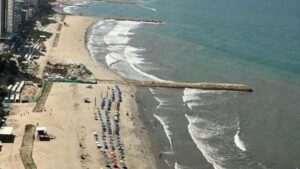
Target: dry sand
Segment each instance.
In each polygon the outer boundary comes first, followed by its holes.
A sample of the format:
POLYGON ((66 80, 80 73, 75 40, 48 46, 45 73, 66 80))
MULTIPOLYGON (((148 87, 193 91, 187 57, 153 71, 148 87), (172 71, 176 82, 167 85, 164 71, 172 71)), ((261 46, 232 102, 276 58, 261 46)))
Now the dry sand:
MULTIPOLYGON (((9 126, 14 126, 15 142, 11 144, 5 142, 2 152, 0 152, 0 169, 24 169, 19 152, 26 124, 38 124, 40 126, 47 127, 49 133, 57 137, 49 142, 43 142, 36 139, 34 143, 33 157, 38 169, 55 169, 59 168, 66 169, 94 169, 105 168, 102 155, 96 147, 94 138, 92 134, 94 131, 101 132, 100 124, 94 118, 95 107, 99 107, 101 94, 108 92, 108 84, 102 84, 94 85, 93 89, 89 89, 84 84, 55 83, 50 93, 45 106, 46 111, 41 113, 32 113, 35 104, 14 104, 12 114, 8 118, 9 126), (84 97, 89 97, 93 103, 84 103, 84 97), (86 156, 85 160, 80 159, 82 155, 86 156), (84 148, 80 147, 80 144, 84 145, 84 148)), ((88 27, 97 20, 97 18, 76 16, 67 16, 65 21, 69 26, 63 26, 61 31, 56 31, 60 22, 49 25, 45 31, 53 33, 52 37, 46 42, 47 50, 46 56, 40 58, 38 63, 43 67, 47 61, 67 63, 81 63, 86 65, 95 75, 98 79, 121 79, 118 76, 100 67, 90 58, 85 45, 85 33, 88 27), (57 47, 52 47, 54 39, 56 33, 61 33, 57 47)), ((123 93, 123 101, 121 105, 120 117, 121 121, 121 137, 125 144, 126 162, 129 168, 148 169, 155 169, 154 155, 149 152, 151 152, 146 130, 142 129, 142 125, 137 118, 137 107, 134 96, 134 89, 124 86, 120 86, 123 93), (131 116, 126 116, 127 111, 131 116)), ((42 76, 42 68, 38 74, 42 76)), ((60 21, 59 15, 56 20, 60 21)), ((111 83, 110 87, 115 86, 111 83)))

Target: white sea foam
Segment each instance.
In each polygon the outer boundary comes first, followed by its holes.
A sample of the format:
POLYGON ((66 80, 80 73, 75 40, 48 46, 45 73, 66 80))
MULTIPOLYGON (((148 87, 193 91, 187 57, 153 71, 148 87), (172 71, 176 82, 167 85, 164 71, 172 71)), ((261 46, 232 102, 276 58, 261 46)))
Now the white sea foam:
POLYGON ((202 99, 200 98, 202 97, 198 96, 200 90, 191 89, 187 88, 185 88, 183 94, 183 102, 195 101, 200 100, 202 99))
POLYGON ((163 161, 169 166, 167 167, 171 167, 171 163, 166 159, 163 161))
POLYGON ((141 67, 150 63, 143 60, 145 59, 141 57, 140 53, 146 49, 140 49, 129 45, 130 40, 132 35, 135 35, 132 31, 140 26, 144 22, 123 20, 121 21, 110 19, 102 20, 94 24, 89 37, 88 44, 87 43, 90 53, 95 61, 99 59, 95 59, 99 53, 105 53, 105 59, 107 66, 116 71, 121 75, 130 78, 142 80, 154 80, 164 82, 171 82, 159 78, 142 70, 141 67))
POLYGON ((114 27, 108 34, 103 37, 104 40, 107 45, 116 44, 128 44, 129 40, 130 40, 129 35, 133 35, 132 31, 131 33, 130 31, 133 29, 137 28, 141 23, 133 21, 116 21, 117 23, 114 27))
MULTIPOLYGON (((113 46, 108 46, 107 49, 109 52, 114 52, 118 51, 120 53, 121 51, 121 54, 125 47, 126 46, 121 45, 115 45, 113 46)), ((122 58, 124 58, 123 55, 122 58)))
POLYGON ((187 105, 191 111, 192 109, 193 111, 193 107, 201 106, 203 104, 201 104, 197 102, 188 102, 187 105))
POLYGON ((144 51, 144 49, 141 49, 135 48, 131 46, 127 46, 125 49, 124 54, 125 58, 126 58, 130 65, 137 65, 145 63, 143 58, 140 57, 139 52, 144 51))
POLYGON ((71 14, 75 12, 74 11, 80 7, 89 3, 91 2, 89 1, 82 1, 84 2, 80 1, 73 1, 73 5, 65 6, 63 9, 64 12, 67 13, 71 14))
POLYGON ((149 89, 153 95, 158 94, 159 94, 159 90, 154 88, 149 88, 149 89))
POLYGON ((153 11, 157 11, 157 9, 145 6, 140 4, 139 6, 145 9, 147 9, 153 11))
POLYGON ((243 151, 247 151, 246 147, 244 143, 240 138, 239 135, 240 131, 237 131, 236 135, 234 137, 234 141, 237 147, 243 151))
MULTIPOLYGON (((98 21, 95 25, 94 23, 93 28, 91 31, 91 35, 97 34, 103 32, 105 30, 109 29, 109 27, 105 25, 106 21, 102 20, 98 21)), ((99 38, 98 36, 97 39, 99 38)))
POLYGON ((198 96, 200 90, 198 90, 186 88, 183 93, 183 94, 182 98, 184 103, 186 103, 188 107, 192 110, 194 106, 198 106, 202 105, 200 103, 201 98, 202 97, 198 96))
POLYGON ((117 53, 109 53, 105 56, 107 65, 110 67, 114 64, 120 62, 118 61, 122 60, 121 56, 117 53))
POLYGON ((193 107, 207 105, 210 104, 203 100, 202 99, 201 95, 212 94, 219 94, 223 93, 223 91, 219 91, 203 90, 187 88, 185 88, 183 92, 183 94, 182 98, 184 103, 186 103, 188 107, 189 107, 192 111, 193 107))
POLYGON ((234 142, 237 147, 241 150, 243 151, 247 151, 246 147, 244 143, 240 138, 239 133, 240 135, 240 127, 238 122, 238 129, 234 137, 234 142))
POLYGON ((73 6, 67 6, 63 8, 63 10, 65 13, 72 14, 74 11, 75 10, 79 7, 75 6, 71 5, 73 6))
POLYGON ((164 82, 170 82, 172 81, 167 81, 159 78, 151 74, 145 72, 140 69, 136 66, 136 64, 138 60, 138 54, 139 50, 135 48, 134 50, 133 47, 129 46, 128 46, 125 48, 124 55, 128 62, 131 67, 137 72, 144 76, 153 80, 164 82))
POLYGON ((187 167, 181 165, 176 162, 175 161, 174 169, 187 169, 187 167))
POLYGON ((168 98, 160 94, 163 94, 161 93, 161 89, 159 89, 149 88, 149 89, 152 94, 154 98, 158 103, 158 106, 157 104, 156 109, 158 109, 162 108, 171 110, 175 108, 174 107, 170 105, 172 105, 172 104, 168 98))
MULTIPOLYGON (((144 51, 144 49, 140 49, 133 47, 129 45, 130 40, 130 36, 135 34, 131 31, 139 27, 142 23, 137 21, 125 21, 107 20, 105 21, 99 22, 95 24, 89 42, 95 45, 101 45, 101 40, 98 40, 99 36, 98 33, 102 31, 102 32, 106 30, 110 27, 113 26, 113 27, 108 33, 103 36, 103 40, 107 47, 106 47, 109 53, 105 55, 105 59, 108 66, 112 68, 112 64, 113 65, 121 61, 123 62, 127 62, 131 68, 141 75, 145 77, 153 80, 164 81, 164 80, 143 71, 138 67, 145 63, 144 59, 140 56, 140 52, 144 51), (93 34, 97 34, 94 39, 93 34)), ((120 67, 115 66, 114 68, 120 69, 120 67)), ((123 70, 118 70, 121 71, 123 70)))
POLYGON ((197 124, 197 128, 198 127, 202 129, 197 133, 197 137, 200 139, 206 139, 211 138, 218 135, 223 134, 223 129, 226 127, 222 126, 221 126, 206 119, 201 118, 199 117, 195 117, 187 115, 186 116, 190 122, 193 124, 197 124))
POLYGON ((193 140, 197 146, 199 150, 200 150, 207 161, 212 164, 215 169, 223 169, 222 164, 224 160, 219 154, 217 149, 210 146, 207 141, 206 139, 213 137, 217 135, 222 134, 222 127, 218 125, 203 119, 196 117, 191 116, 189 115, 185 115, 189 123, 188 126, 188 130, 193 140), (199 128, 196 126, 200 125, 201 127, 199 128))
MULTIPOLYGON (((104 44, 104 41, 103 40, 99 40, 99 36, 98 34, 102 32, 106 29, 108 29, 108 27, 104 24, 107 22, 100 20, 102 21, 99 21, 95 24, 93 26, 91 30, 91 32, 88 40, 88 44, 87 44, 90 51, 91 52, 92 52, 91 47, 94 46, 92 47, 97 47, 104 44)), ((94 56, 93 54, 92 56, 94 56)))
POLYGON ((159 116, 155 114, 153 116, 160 122, 163 127, 167 137, 169 141, 171 150, 173 151, 173 148, 171 136, 173 135, 171 130, 170 129, 168 124, 169 122, 167 118, 165 117, 159 116))
POLYGON ((189 88, 185 88, 184 93, 184 95, 190 95, 205 94, 220 94, 224 92, 222 91, 217 91, 207 90, 193 89, 189 88))
POLYGON ((168 104, 168 100, 165 100, 156 96, 154 96, 154 99, 159 103, 157 107, 156 106, 157 109, 163 107, 163 106, 167 106, 168 104))
MULTIPOLYGON (((114 32, 110 32, 109 34, 105 35, 103 39, 104 39, 105 43, 109 45, 112 44, 128 44, 128 43, 130 39, 130 38, 124 35, 119 35, 114 32)), ((118 30, 113 30, 116 31, 118 30)))
POLYGON ((199 102, 201 99, 201 94, 205 94, 210 93, 208 94, 213 93, 215 93, 215 91, 203 90, 195 89, 185 88, 183 92, 183 102, 186 102, 184 103, 188 102, 195 101, 199 102))

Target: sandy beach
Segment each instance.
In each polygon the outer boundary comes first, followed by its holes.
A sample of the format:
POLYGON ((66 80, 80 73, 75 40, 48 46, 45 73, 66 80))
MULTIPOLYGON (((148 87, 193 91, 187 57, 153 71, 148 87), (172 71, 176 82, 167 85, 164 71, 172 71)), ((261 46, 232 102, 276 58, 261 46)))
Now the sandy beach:
MULTIPOLYGON (((14 104, 11 114, 8 118, 8 126, 14 127, 14 132, 15 138, 14 143, 5 143, 0 155, 0 168, 7 169, 24 169, 19 151, 24 133, 25 125, 30 124, 46 127, 48 132, 56 138, 50 141, 40 141, 36 138, 34 143, 33 154, 33 158, 38 168, 45 169, 54 169, 58 168, 69 169, 94 169, 105 168, 103 157, 95 143, 93 132, 100 133, 102 129, 98 121, 94 119, 94 114, 99 107, 102 99, 106 93, 109 97, 111 90, 116 85, 112 84, 101 84, 101 82, 91 88, 87 88, 87 85, 82 84, 60 83, 55 83, 52 88, 45 105, 45 111, 41 113, 33 113, 34 103, 22 104, 14 104), (91 103, 84 103, 84 98, 91 98, 91 103)), ((44 30, 52 34, 51 38, 46 41, 47 53, 39 59, 40 68, 39 75, 41 77, 43 68, 48 61, 55 63, 81 63, 87 66, 94 74, 97 79, 121 79, 120 77, 97 65, 90 57, 85 44, 85 35, 89 26, 100 18, 76 16, 67 16, 64 20, 59 16, 55 16, 56 23, 50 25, 44 30), (58 29, 59 25, 63 25, 61 30, 58 29), (63 22, 67 23, 64 26, 63 22)), ((120 107, 120 132, 121 138, 124 144, 127 168, 152 169, 156 168, 153 154, 151 154, 150 145, 145 127, 139 122, 138 117, 137 106, 134 95, 135 89, 127 86, 120 86, 122 93, 123 101, 120 107)))

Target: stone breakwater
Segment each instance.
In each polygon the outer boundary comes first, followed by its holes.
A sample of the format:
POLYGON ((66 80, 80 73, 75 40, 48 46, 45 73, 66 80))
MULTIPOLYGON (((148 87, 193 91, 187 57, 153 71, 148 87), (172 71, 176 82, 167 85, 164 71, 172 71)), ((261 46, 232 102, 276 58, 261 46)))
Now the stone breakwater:
POLYGON ((147 19, 132 19, 128 18, 112 17, 101 17, 104 19, 111 19, 119 21, 130 21, 139 22, 153 24, 163 24, 164 22, 159 20, 147 19))
POLYGON ((113 83, 127 85, 131 85, 139 87, 161 88, 175 88, 180 89, 189 88, 207 90, 223 90, 230 91, 249 92, 253 92, 253 89, 246 85, 242 84, 221 83, 193 83, 173 82, 168 82, 148 81, 142 81, 126 80, 122 81, 110 80, 104 80, 98 79, 98 82, 103 83, 113 83))

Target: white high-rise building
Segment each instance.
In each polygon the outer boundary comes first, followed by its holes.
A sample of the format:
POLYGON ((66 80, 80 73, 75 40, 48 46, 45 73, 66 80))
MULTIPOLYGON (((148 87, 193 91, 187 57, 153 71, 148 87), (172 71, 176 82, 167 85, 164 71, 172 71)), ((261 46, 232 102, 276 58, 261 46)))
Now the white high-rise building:
POLYGON ((0 0, 0 37, 4 37, 5 35, 14 33, 16 31, 15 18, 15 0, 0 0))
POLYGON ((15 18, 15 11, 14 9, 15 5, 14 7, 15 0, 8 0, 7 7, 7 33, 14 33, 16 31, 15 18))

